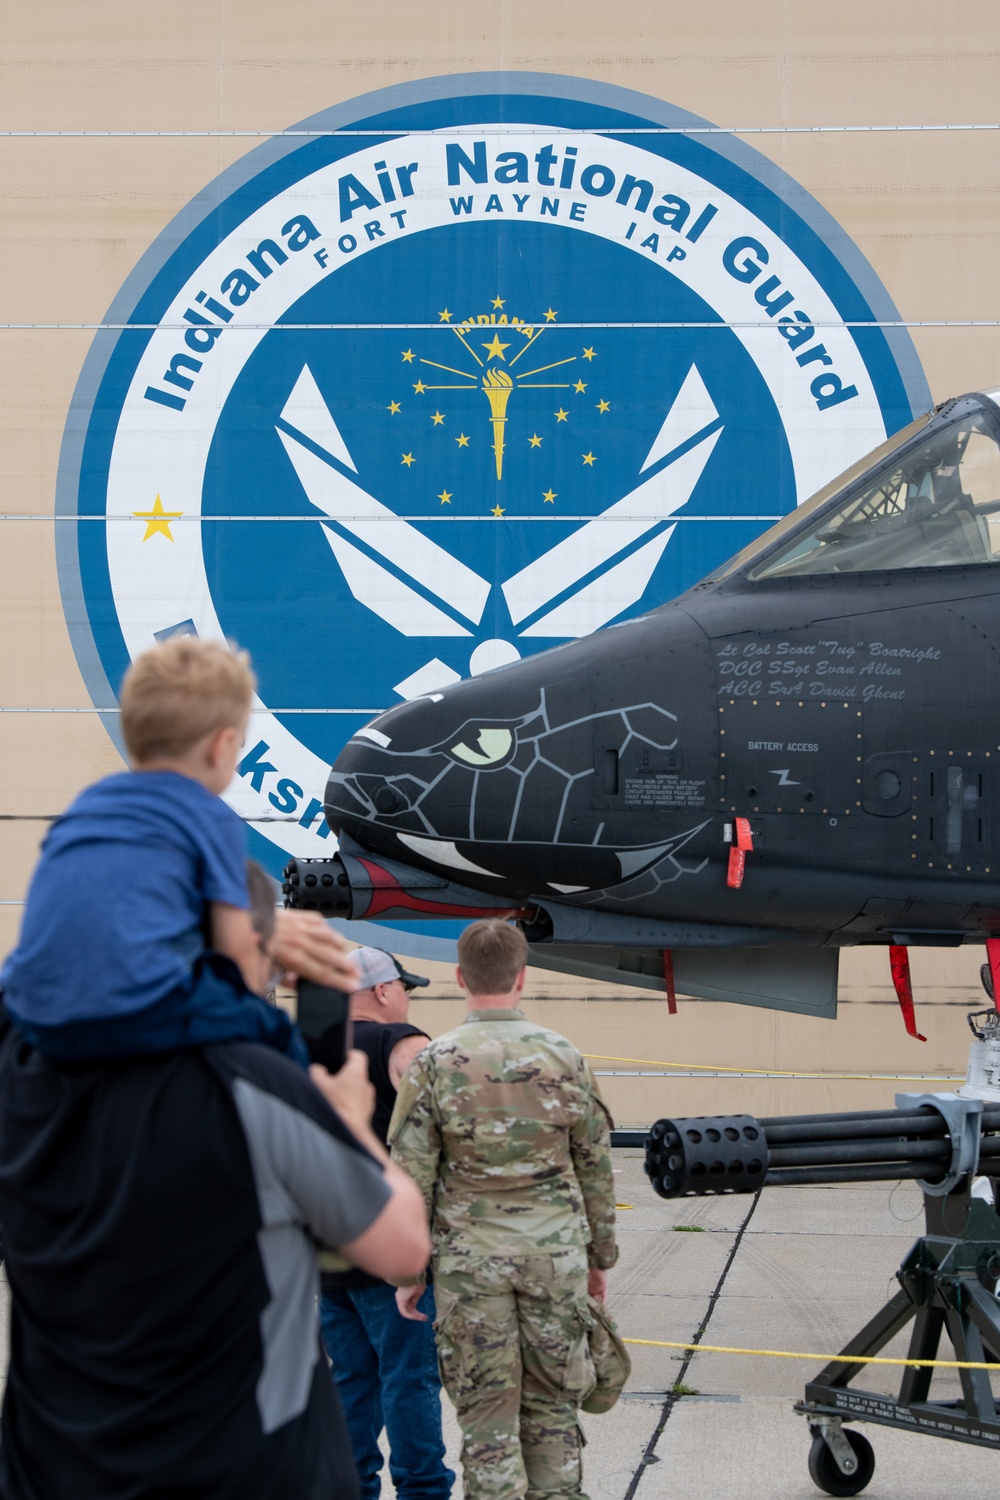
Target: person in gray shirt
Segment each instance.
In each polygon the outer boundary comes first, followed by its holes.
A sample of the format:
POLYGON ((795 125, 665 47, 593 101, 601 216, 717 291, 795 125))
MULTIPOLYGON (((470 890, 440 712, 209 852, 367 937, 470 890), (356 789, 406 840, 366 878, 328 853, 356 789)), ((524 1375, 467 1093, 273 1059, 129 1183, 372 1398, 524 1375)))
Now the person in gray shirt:
MULTIPOLYGON (((316 1067, 309 1074, 273 1049, 241 1041, 133 1059, 61 1065, 40 1055, 7 1021, 0 1044, 0 1221, 4 1225, 12 1303, 12 1354, 0 1425, 0 1500, 52 1500, 98 1494, 105 1500, 157 1500, 182 1493, 189 1500, 357 1500, 357 1482, 346 1432, 318 1334, 316 1246, 336 1248, 373 1275, 404 1278, 422 1268, 430 1248, 423 1206, 413 1185, 388 1159, 367 1125, 373 1100, 362 1054, 353 1054, 335 1079, 316 1067)), ((317 927, 283 921, 276 937, 260 932, 259 992, 293 955, 322 982, 324 939, 317 927)))

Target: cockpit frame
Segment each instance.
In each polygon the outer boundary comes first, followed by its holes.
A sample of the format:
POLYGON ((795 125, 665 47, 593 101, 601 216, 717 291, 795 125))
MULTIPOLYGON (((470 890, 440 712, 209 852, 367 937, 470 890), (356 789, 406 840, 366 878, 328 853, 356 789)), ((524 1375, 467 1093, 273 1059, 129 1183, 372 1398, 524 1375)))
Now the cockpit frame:
POLYGON ((991 566, 1000 560, 1000 409, 994 395, 974 393, 950 401, 912 423, 753 542, 707 581, 737 580, 756 585, 813 578, 830 580, 852 574, 895 573, 927 574, 943 568, 991 566))

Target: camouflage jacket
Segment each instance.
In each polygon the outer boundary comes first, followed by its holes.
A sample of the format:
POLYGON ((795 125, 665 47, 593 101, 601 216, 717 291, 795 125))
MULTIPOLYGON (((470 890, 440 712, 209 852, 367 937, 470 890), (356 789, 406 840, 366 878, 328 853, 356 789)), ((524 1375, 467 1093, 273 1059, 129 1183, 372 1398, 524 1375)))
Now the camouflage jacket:
POLYGON ((610 1151, 610 1118, 590 1069, 575 1047, 562 1035, 530 1022, 518 1008, 471 1011, 461 1026, 437 1038, 415 1058, 401 1081, 388 1136, 392 1155, 422 1189, 431 1223, 435 1258, 586 1249, 589 1263, 605 1269, 615 1264, 615 1200, 610 1151))

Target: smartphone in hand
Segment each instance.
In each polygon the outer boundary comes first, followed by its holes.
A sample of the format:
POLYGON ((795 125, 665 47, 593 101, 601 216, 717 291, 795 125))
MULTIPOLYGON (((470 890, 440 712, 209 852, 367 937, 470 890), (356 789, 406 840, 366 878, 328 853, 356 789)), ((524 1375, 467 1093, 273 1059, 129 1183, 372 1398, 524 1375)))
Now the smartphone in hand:
POLYGON ((311 1060, 325 1067, 330 1073, 336 1073, 343 1065, 352 1044, 352 1023, 350 1017, 350 999, 347 993, 301 978, 298 982, 298 1023, 307 1045, 311 1060))

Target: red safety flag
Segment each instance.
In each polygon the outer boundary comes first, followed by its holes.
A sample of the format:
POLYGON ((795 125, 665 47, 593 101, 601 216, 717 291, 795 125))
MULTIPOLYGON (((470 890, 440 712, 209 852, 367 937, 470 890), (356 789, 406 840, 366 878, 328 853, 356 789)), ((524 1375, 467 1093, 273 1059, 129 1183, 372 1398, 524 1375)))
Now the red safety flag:
POLYGON ((986 947, 993 987, 994 1007, 1000 1013, 1000 938, 993 937, 986 940, 986 947))
POLYGON ((677 1008, 672 956, 671 950, 665 948, 662 953, 665 988, 668 1006, 668 1013, 672 1015, 677 1014, 677 1008))
POLYGON ((890 948, 890 967, 895 990, 907 1033, 919 1041, 925 1042, 927 1038, 916 1030, 915 1014, 907 946, 894 944, 890 948))
POLYGON ((739 889, 743 881, 745 870, 745 853, 753 851, 753 840, 750 822, 748 818, 736 817, 735 822, 735 844, 730 847, 727 874, 727 884, 730 888, 739 889))

